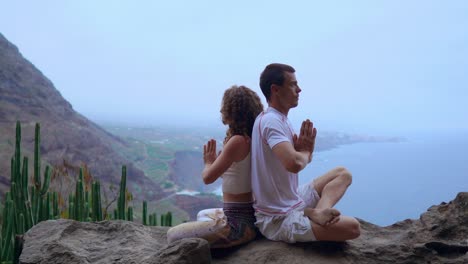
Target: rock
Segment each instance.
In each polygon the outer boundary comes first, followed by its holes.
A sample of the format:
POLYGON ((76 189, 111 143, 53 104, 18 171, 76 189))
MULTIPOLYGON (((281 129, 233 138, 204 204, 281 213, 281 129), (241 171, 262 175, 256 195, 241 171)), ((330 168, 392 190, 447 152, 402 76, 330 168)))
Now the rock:
POLYGON ((35 226, 25 234, 23 250, 19 262, 24 264, 78 263, 127 263, 161 264, 180 263, 210 263, 211 258, 208 243, 202 239, 185 239, 167 245, 166 239, 167 227, 151 227, 127 221, 106 221, 94 223, 61 219, 42 222, 35 226))
POLYGON ((437 206, 433 206, 417 220, 408 219, 386 227, 380 227, 360 219, 361 227, 361 236, 357 239, 342 243, 332 242, 322 242, 287 244, 280 242, 269 241, 263 238, 241 247, 222 251, 213 251, 213 263, 308 263, 429 263, 468 263, 468 192, 458 194, 455 200, 447 204, 443 203, 437 206))
POLYGON ((153 255, 150 262, 144 262, 149 264, 152 263, 176 263, 187 264, 191 263, 196 264, 211 263, 211 256, 209 250, 209 246, 206 240, 194 238, 188 239, 183 239, 170 244, 161 249, 159 252, 153 255))
POLYGON ((408 219, 383 228, 360 219, 362 231, 360 238, 346 242, 317 242, 289 244, 271 241, 261 237, 245 245, 229 249, 209 250, 207 242, 201 239, 185 239, 170 244, 166 242, 167 227, 150 227, 126 221, 107 221, 95 223, 82 223, 70 220, 59 220, 42 222, 28 231, 24 237, 24 246, 19 263, 172 263, 224 263, 228 264, 241 263, 279 263, 283 264, 306 263, 445 263, 468 263, 468 192, 458 194, 453 201, 432 207, 417 220, 408 219))

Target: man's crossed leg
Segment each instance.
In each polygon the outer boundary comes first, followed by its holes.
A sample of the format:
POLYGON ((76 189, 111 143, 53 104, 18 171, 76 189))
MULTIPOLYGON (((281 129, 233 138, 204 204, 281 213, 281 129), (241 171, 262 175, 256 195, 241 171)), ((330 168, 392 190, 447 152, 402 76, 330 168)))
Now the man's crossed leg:
POLYGON ((308 216, 312 223, 312 230, 317 240, 336 241, 343 241, 353 239, 359 237, 360 233, 360 224, 355 218, 347 216, 342 216, 340 212, 332 207, 342 198, 342 197, 351 183, 352 183, 352 177, 350 172, 346 169, 342 167, 337 167, 316 179, 311 183, 311 188, 314 188, 317 192, 320 198, 315 208, 308 208, 304 209, 304 215, 308 216))

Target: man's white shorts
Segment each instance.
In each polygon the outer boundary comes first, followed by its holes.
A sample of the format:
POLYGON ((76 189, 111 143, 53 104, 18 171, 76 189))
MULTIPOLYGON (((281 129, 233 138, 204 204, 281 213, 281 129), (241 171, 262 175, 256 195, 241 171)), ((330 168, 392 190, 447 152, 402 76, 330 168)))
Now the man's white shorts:
POLYGON ((272 216, 263 214, 259 212, 255 212, 256 222, 255 224, 261 233, 268 239, 276 241, 282 241, 290 243, 300 242, 315 241, 316 239, 314 233, 313 233, 310 219, 304 215, 304 209, 307 207, 315 208, 320 198, 315 188, 312 188, 310 183, 298 187, 298 193, 304 201, 303 205, 296 208, 285 215, 272 216))

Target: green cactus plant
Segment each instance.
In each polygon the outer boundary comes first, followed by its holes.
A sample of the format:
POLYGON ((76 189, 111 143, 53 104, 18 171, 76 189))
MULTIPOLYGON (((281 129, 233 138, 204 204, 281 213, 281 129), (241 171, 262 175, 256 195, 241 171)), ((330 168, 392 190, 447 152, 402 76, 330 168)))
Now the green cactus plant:
POLYGON ((152 221, 151 225, 153 226, 157 226, 158 222, 157 221, 157 215, 158 214, 154 213, 153 212, 152 221))
POLYGON ((129 221, 133 221, 133 207, 129 206, 128 209, 127 216, 127 220, 129 221))
POLYGON ((53 192, 52 202, 53 204, 53 219, 56 219, 60 218, 60 215, 58 203, 59 203, 58 200, 58 194, 57 192, 53 192))
POLYGON ((160 224, 161 226, 165 226, 166 225, 165 222, 165 215, 163 214, 161 214, 160 219, 160 224))
POLYGON ((89 213, 90 209, 89 211, 89 206, 88 202, 85 202, 84 205, 82 219, 81 221, 85 221, 89 222, 90 220, 89 213))
POLYGON ((71 219, 75 219, 75 218, 74 211, 75 213, 74 204, 74 198, 75 200, 73 193, 71 193, 69 194, 68 205, 68 218, 71 219))
POLYGON ((19 215, 19 221, 17 227, 17 234, 24 234, 25 232, 25 220, 24 215, 25 214, 21 213, 19 215))
MULTIPOLYGON (((3 221, 1 228, 0 241, 0 263, 12 263, 17 260, 22 248, 19 237, 33 226, 41 221, 60 218, 59 199, 58 193, 49 191, 51 176, 51 168, 46 166, 43 179, 41 179, 40 144, 40 125, 36 123, 35 130, 34 157, 34 171, 33 184, 29 186, 28 158, 24 157, 21 161, 21 127, 19 122, 16 122, 16 131, 15 152, 11 159, 11 188, 6 194, 2 217, 3 221)), ((100 181, 93 182, 91 186, 87 186, 83 178, 83 169, 80 167, 80 173, 75 188, 75 193, 69 194, 68 205, 68 218, 80 221, 103 221, 103 216, 100 181)), ((122 174, 117 205, 114 211, 113 219, 133 221, 134 217, 133 207, 127 204, 127 200, 131 200, 131 193, 127 193, 127 167, 122 165, 122 174)), ((156 213, 148 214, 147 202, 143 200, 143 224, 153 226, 158 224, 158 218, 156 213)), ((172 213, 161 214, 161 225, 172 226, 172 213)), ((110 219, 112 215, 107 214, 105 219, 110 219)))
POLYGON ((83 221, 84 202, 83 183, 81 179, 82 177, 82 170, 80 167, 80 178, 76 183, 75 190, 74 209, 74 214, 75 218, 74 219, 79 221, 83 221))
POLYGON ((96 181, 92 183, 91 194, 92 207, 91 208, 92 217, 92 221, 102 221, 102 211, 101 202, 100 189, 100 185, 99 181, 96 181))
POLYGON ((122 173, 120 185, 118 201, 118 219, 123 220, 127 219, 126 218, 125 210, 126 208, 126 173, 127 171, 126 166, 122 166, 122 173))
POLYGON ((16 235, 14 241, 13 258, 13 262, 11 263, 20 263, 19 260, 19 258, 21 254, 23 248, 24 240, 22 235, 16 235))
POLYGON ((41 184, 40 169, 41 165, 40 160, 40 148, 39 150, 40 144, 40 124, 37 123, 35 127, 35 136, 34 155, 34 183, 36 186, 36 188, 40 188, 41 184))
POLYGON ((5 227, 2 226, 2 250, 0 256, 0 260, 5 261, 12 261, 13 238, 14 228, 14 203, 11 199, 7 199, 5 204, 4 217, 5 215, 4 220, 6 223, 4 223, 5 227))
POLYGON ((166 217, 166 226, 170 226, 168 227, 172 226, 172 214, 171 212, 167 212, 166 217))
POLYGON ((83 168, 80 168, 80 172, 79 177, 76 183, 75 190, 75 194, 69 195, 69 218, 79 221, 102 221, 103 219, 102 205, 100 188, 101 188, 100 182, 96 181, 92 182, 90 187, 88 188, 85 184, 83 177, 83 168), (86 190, 90 189, 90 191, 86 190))
POLYGON ((101 198, 101 186, 99 181, 97 181, 96 184, 96 194, 97 198, 96 202, 97 212, 97 221, 102 221, 103 219, 103 214, 101 198))
POLYGON ((151 214, 149 216, 149 226, 153 226, 154 220, 154 216, 155 215, 151 214))
POLYGON ((42 182, 40 174, 41 169, 40 156, 40 124, 36 122, 35 131, 34 156, 34 184, 35 190, 31 191, 32 201, 32 225, 36 224, 40 221, 48 219, 50 217, 44 217, 44 212, 39 212, 44 208, 45 200, 48 190, 50 182, 51 176, 51 171, 49 166, 46 167, 44 174, 44 181, 42 182))
POLYGON ((147 201, 143 201, 143 209, 142 224, 144 225, 148 225, 147 220, 147 201))

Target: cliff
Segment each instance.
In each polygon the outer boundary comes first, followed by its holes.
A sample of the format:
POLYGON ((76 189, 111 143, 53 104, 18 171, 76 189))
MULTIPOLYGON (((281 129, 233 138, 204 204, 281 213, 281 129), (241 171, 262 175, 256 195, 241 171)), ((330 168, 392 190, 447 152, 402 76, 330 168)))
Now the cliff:
POLYGON ((43 222, 34 227, 24 235, 24 246, 19 263, 29 264, 38 263, 173 263, 252 263, 256 264, 265 263, 380 263, 468 263, 468 192, 458 194, 453 201, 431 207, 416 220, 405 220, 383 228, 361 220, 362 233, 358 239, 342 243, 330 242, 320 242, 289 244, 271 241, 261 238, 239 247, 225 250, 210 250, 206 241, 202 239, 184 239, 170 244, 166 242, 167 227, 150 227, 130 222, 120 221, 92 223, 82 223, 69 220, 59 220, 43 222))
POLYGON ((158 199, 162 193, 160 187, 147 178, 144 173, 114 149, 126 149, 126 142, 104 130, 94 123, 75 111, 70 103, 65 100, 49 79, 44 76, 35 66, 24 58, 16 47, 0 33, 0 193, 1 197, 9 184, 10 170, 10 159, 14 152, 15 124, 18 119, 22 124, 22 153, 33 159, 34 126, 36 122, 41 123, 41 151, 44 171, 45 164, 49 164, 56 168, 56 173, 65 173, 76 174, 77 168, 85 164, 94 177, 101 180, 107 186, 111 184, 118 185, 120 178, 122 165, 127 165, 129 188, 138 197, 146 196, 147 199, 158 199), (142 191, 134 191, 133 185, 142 187, 142 191))

